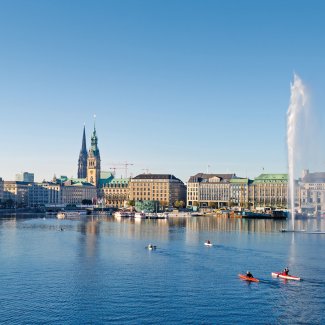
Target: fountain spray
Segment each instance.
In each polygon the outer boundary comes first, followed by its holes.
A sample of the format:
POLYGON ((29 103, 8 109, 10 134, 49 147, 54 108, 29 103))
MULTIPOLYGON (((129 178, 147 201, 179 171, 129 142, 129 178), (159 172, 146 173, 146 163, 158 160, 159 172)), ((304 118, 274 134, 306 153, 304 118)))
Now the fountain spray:
POLYGON ((289 177, 288 196, 292 225, 291 223, 292 230, 294 230, 295 212, 295 183, 294 179, 295 167, 297 136, 298 118, 301 113, 306 105, 307 97, 305 87, 302 81, 297 74, 294 74, 294 79, 292 84, 291 82, 291 91, 290 102, 287 113, 287 135, 288 157, 288 173, 289 177))

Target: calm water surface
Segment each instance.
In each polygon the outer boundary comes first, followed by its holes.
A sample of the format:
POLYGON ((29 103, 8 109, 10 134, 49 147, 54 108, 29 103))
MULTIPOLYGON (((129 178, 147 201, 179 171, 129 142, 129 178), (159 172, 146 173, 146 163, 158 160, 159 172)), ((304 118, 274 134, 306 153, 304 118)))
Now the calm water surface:
MULTIPOLYGON (((54 218, 2 218, 0 220, 0 322, 11 324, 31 323, 36 324, 100 324, 104 323, 117 324, 325 324, 325 264, 324 260, 325 244, 325 234, 281 233, 279 229, 286 228, 286 221, 246 220, 209 217, 135 221, 126 219, 119 221, 113 218, 89 218, 81 220, 58 220, 54 218), (272 279, 271 271, 279 271, 288 265, 291 273, 304 278, 301 282, 272 279), (239 279, 238 274, 248 270, 260 279, 260 283, 248 283, 239 279), (157 244, 157 250, 149 251, 144 248, 149 243, 157 244), (202 245, 208 238, 215 245, 209 248, 202 245)), ((321 218, 305 221, 296 221, 296 229, 319 230, 325 231, 325 222, 321 218)))

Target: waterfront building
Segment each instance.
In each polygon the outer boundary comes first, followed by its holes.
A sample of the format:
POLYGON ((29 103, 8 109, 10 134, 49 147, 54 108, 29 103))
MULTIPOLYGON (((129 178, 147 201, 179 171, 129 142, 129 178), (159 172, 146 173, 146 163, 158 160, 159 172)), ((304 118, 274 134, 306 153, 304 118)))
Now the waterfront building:
POLYGON ((44 182, 40 183, 32 183, 28 184, 28 207, 36 207, 48 205, 57 205, 62 204, 62 197, 61 184, 54 182, 44 182))
POLYGON ((246 178, 242 178, 236 177, 237 178, 232 178, 229 180, 230 186, 230 205, 235 206, 242 208, 250 208, 251 204, 249 200, 249 187, 252 182, 250 179, 246 178))
POLYGON ((22 173, 20 173, 16 174, 15 179, 16 181, 25 182, 34 182, 34 173, 24 172, 22 173))
MULTIPOLYGON (((210 174, 198 173, 197 175, 191 176, 187 184, 187 201, 189 206, 210 207, 220 208, 229 206, 231 202, 231 191, 230 180, 237 178, 235 174, 210 174)), ((245 194, 246 187, 244 187, 243 192, 240 191, 235 188, 235 185, 233 185, 233 192, 236 197, 244 196, 245 194)))
POLYGON ((4 181, 4 202, 9 201, 7 200, 12 200, 15 205, 20 207, 24 207, 28 205, 28 187, 30 183, 26 182, 16 181, 4 181))
POLYGON ((2 178, 0 176, 0 203, 2 203, 4 199, 4 182, 2 178))
POLYGON ((255 178, 250 187, 249 196, 249 200, 252 208, 256 209, 268 207, 273 208, 287 208, 288 204, 288 174, 262 174, 255 178))
POLYGON ((87 162, 88 156, 86 144, 85 125, 83 131, 82 145, 79 156, 78 163, 78 178, 82 179, 86 179, 87 177, 87 162))
POLYGON ((113 174, 109 172, 104 174, 102 171, 100 182, 100 197, 103 198, 104 205, 111 207, 120 208, 125 207, 127 202, 129 199, 129 190, 128 186, 130 179, 128 178, 115 178, 113 174))
POLYGON ((61 194, 62 200, 62 204, 82 204, 83 199, 84 200, 90 200, 94 203, 97 199, 97 187, 90 183, 85 181, 81 181, 80 179, 69 179, 64 182, 62 187, 61 188, 62 193, 61 194))
POLYGON ((94 127, 93 133, 91 139, 91 146, 89 150, 87 161, 87 182, 92 184, 96 187, 98 188, 100 184, 99 180, 100 180, 101 163, 100 154, 98 146, 98 137, 97 139, 95 124, 94 127))
POLYGON ((130 179, 129 186, 129 199, 134 201, 141 200, 155 201, 159 201, 162 207, 168 207, 173 205, 177 201, 182 201, 186 202, 186 187, 184 183, 173 175, 169 174, 140 174, 135 177, 130 179))
POLYGON ((312 213, 315 215, 325 212, 325 172, 318 172, 310 173, 309 170, 304 170, 299 186, 299 207, 301 212, 308 213, 312 213))

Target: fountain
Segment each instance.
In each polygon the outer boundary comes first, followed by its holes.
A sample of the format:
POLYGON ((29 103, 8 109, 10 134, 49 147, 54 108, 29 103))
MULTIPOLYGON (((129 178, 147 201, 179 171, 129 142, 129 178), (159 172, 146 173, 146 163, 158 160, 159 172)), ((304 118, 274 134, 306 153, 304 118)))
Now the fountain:
POLYGON ((306 106, 307 98, 305 87, 302 81, 297 74, 294 74, 294 79, 291 85, 291 90, 290 103, 288 108, 287 117, 287 135, 288 157, 288 174, 289 178, 288 191, 288 200, 290 209, 291 221, 291 228, 294 232, 295 210, 295 183, 294 179, 295 175, 295 167, 297 144, 297 130, 299 117, 304 110, 306 106))

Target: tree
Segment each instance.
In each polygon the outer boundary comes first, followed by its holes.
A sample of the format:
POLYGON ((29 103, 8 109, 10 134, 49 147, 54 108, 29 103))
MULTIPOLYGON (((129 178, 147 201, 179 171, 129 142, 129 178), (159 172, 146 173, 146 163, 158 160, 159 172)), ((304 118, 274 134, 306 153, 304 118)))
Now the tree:
POLYGON ((162 201, 161 199, 160 204, 164 210, 164 207, 168 205, 168 202, 163 200, 162 201))
POLYGON ((127 203, 128 206, 130 206, 134 207, 135 205, 135 201, 133 200, 129 200, 127 203))
POLYGON ((217 202, 209 202, 208 205, 209 207, 215 209, 213 208, 217 208, 217 202))
POLYGON ((198 207, 199 205, 200 204, 196 201, 195 202, 194 200, 192 205, 198 207))
POLYGON ((176 200, 173 205, 175 208, 184 208, 185 204, 185 202, 181 200, 176 200))

